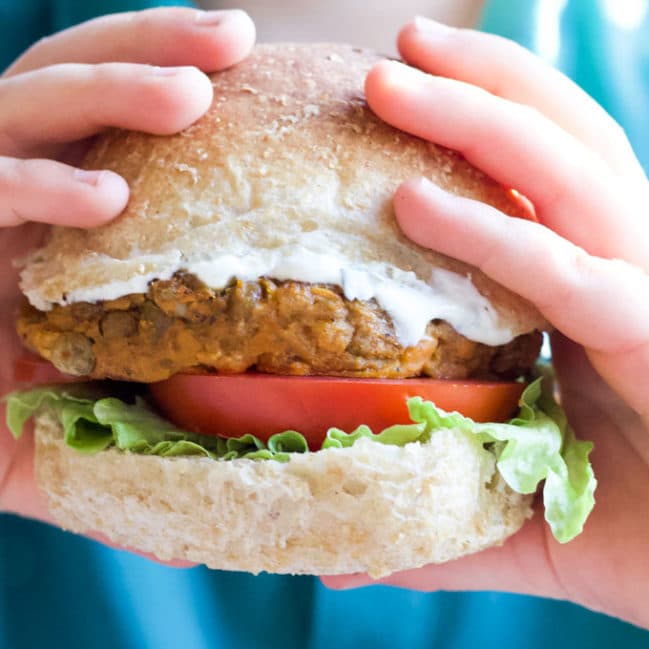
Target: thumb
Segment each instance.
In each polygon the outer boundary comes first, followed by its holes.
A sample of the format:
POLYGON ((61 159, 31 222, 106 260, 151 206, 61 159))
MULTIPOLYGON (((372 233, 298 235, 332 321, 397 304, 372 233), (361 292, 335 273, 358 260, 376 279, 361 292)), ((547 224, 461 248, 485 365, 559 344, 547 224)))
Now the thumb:
POLYGON ((500 546, 442 564, 431 564, 417 569, 399 572, 375 581, 365 574, 358 574, 321 577, 323 584, 332 589, 342 590, 371 585, 388 585, 421 591, 473 591, 494 590, 564 599, 568 597, 557 576, 548 553, 545 538, 548 533, 541 514, 537 513, 521 530, 500 546))

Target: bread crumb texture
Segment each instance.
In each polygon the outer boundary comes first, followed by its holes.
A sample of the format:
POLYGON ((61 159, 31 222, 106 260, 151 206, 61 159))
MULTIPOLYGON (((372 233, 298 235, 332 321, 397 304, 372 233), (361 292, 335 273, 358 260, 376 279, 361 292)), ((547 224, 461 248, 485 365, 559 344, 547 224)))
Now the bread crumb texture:
POLYGON ((221 461, 195 457, 171 458, 126 454, 111 450, 90 456, 80 454, 65 445, 60 424, 47 412, 36 419, 36 468, 40 486, 46 492, 51 513, 64 528, 77 532, 100 531, 114 543, 154 554, 162 560, 184 559, 220 569, 260 572, 326 575, 366 571, 375 579, 397 571, 450 560, 501 543, 519 528, 531 514, 531 497, 512 493, 495 470, 495 457, 473 438, 457 431, 440 431, 426 444, 413 443, 402 447, 384 445, 362 438, 353 447, 293 456, 288 463, 249 460, 221 461))

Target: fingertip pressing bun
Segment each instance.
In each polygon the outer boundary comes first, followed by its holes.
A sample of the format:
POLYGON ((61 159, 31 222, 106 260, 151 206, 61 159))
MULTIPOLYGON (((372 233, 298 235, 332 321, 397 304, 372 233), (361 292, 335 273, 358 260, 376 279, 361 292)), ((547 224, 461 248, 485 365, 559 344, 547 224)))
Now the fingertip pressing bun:
POLYGON ((446 561, 498 544, 521 527, 530 514, 531 497, 513 493, 495 470, 495 457, 475 439, 458 431, 441 430, 426 444, 413 443, 400 448, 363 439, 349 448, 293 455, 288 463, 242 459, 226 461, 192 457, 164 458, 109 451, 84 457, 64 444, 61 425, 47 412, 36 418, 36 462, 38 481, 47 495, 51 514, 63 527, 78 532, 100 531, 116 544, 152 553, 165 560, 184 559, 219 569, 319 575, 365 572, 376 578, 401 570, 446 561))

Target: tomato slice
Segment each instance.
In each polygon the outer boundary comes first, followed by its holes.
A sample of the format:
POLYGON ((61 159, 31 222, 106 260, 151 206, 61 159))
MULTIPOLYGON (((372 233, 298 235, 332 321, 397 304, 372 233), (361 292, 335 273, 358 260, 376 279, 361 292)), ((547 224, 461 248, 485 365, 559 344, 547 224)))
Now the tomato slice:
POLYGON ((88 380, 83 377, 74 376, 61 373, 54 365, 40 357, 33 354, 25 353, 16 358, 13 367, 13 378, 14 382, 18 383, 21 389, 30 386, 34 387, 40 385, 55 384, 88 380))
POLYGON ((419 396, 448 411, 457 411, 477 421, 504 421, 516 411, 517 403, 524 387, 522 383, 440 380, 415 378, 402 380, 282 376, 249 373, 237 375, 214 375, 178 374, 165 381, 151 384, 150 388, 160 410, 179 427, 198 433, 235 437, 250 433, 264 440, 273 434, 287 430, 297 430, 305 436, 311 448, 318 448, 328 428, 334 426, 349 432, 361 424, 368 424, 375 433, 393 424, 410 423, 406 404, 407 398, 419 396))
MULTIPOLYGON (((151 384, 150 389, 160 411, 180 428, 205 434, 238 437, 249 432, 266 441, 272 434, 295 429, 304 435, 311 448, 319 448, 327 429, 335 426, 348 432, 365 423, 376 433, 393 424, 410 423, 406 402, 409 397, 419 396, 448 411, 457 411, 477 421, 504 421, 516 411, 518 400, 525 386, 521 383, 466 380, 462 381, 419 378, 399 380, 288 376, 249 373, 236 375, 178 374, 164 381, 151 384)), ((59 372, 49 361, 27 353, 18 358, 14 365, 14 381, 24 387, 85 380, 59 372)))

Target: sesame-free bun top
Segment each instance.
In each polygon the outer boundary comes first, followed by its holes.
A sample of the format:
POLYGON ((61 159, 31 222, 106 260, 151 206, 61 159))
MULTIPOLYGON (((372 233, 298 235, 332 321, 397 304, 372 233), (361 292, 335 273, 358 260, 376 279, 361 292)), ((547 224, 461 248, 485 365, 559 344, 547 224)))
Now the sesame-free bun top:
POLYGON ((259 45, 243 63, 213 75, 214 101, 208 113, 185 131, 171 137, 112 130, 98 137, 83 166, 112 169, 127 179, 132 193, 123 215, 104 227, 89 230, 55 227, 47 244, 32 256, 22 273, 22 289, 34 306, 45 311, 55 304, 116 298, 124 294, 145 292, 148 281, 169 277, 178 270, 194 272, 214 288, 257 268, 262 276, 281 266, 282 279, 320 281, 338 263, 343 268, 367 268, 375 276, 396 277, 407 284, 429 283, 436 267, 469 276, 480 293, 494 305, 497 322, 514 336, 544 327, 544 321, 530 305, 466 265, 420 247, 407 240, 396 224, 392 203, 393 190, 408 177, 425 176, 450 192, 487 202, 507 214, 522 215, 524 208, 505 189, 466 162, 460 155, 394 129, 373 115, 363 97, 364 76, 380 58, 377 54, 342 45, 259 45), (267 266, 260 256, 273 256, 275 266, 267 266), (293 268, 303 276, 290 277, 293 268))

